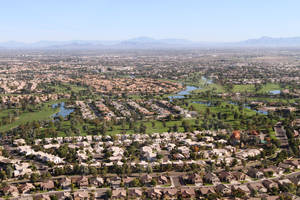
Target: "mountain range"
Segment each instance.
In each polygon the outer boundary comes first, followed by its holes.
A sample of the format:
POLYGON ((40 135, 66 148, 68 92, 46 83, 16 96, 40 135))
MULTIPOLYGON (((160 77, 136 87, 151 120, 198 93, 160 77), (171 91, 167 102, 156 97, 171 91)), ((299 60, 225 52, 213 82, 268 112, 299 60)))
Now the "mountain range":
POLYGON ((148 37, 140 37, 127 40, 104 41, 88 40, 55 41, 42 41, 31 43, 15 42, 17 41, 0 42, 0 48, 3 49, 69 49, 149 49, 172 48, 198 48, 221 47, 274 47, 272 48, 281 47, 293 47, 295 48, 300 47, 300 37, 274 38, 265 36, 260 38, 255 39, 251 39, 238 42, 198 42, 182 39, 156 39, 148 37))

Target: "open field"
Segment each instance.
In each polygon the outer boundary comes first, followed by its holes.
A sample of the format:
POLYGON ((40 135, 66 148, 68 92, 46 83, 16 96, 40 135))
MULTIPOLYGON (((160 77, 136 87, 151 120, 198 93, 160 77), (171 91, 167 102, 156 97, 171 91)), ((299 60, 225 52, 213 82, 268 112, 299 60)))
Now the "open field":
POLYGON ((260 93, 268 93, 273 90, 280 90, 282 89, 279 84, 272 83, 268 83, 262 86, 262 88, 257 92, 260 93))
POLYGON ((233 92, 237 92, 242 93, 247 92, 251 93, 249 92, 254 92, 255 90, 255 89, 254 85, 234 85, 232 90, 233 92))
MULTIPOLYGON (((54 101, 43 104, 39 110, 34 110, 34 112, 25 112, 21 114, 18 117, 13 123, 5 125, 0 127, 0 132, 9 130, 14 128, 22 124, 25 124, 29 122, 41 120, 45 120, 50 119, 51 116, 57 112, 58 112, 59 108, 53 109, 51 106, 52 104, 57 103, 63 101, 61 100, 59 101, 54 101)), ((6 115, 10 112, 12 112, 16 109, 11 109, 10 111, 8 108, 8 110, 0 112, 0 116, 8 116, 6 115)))

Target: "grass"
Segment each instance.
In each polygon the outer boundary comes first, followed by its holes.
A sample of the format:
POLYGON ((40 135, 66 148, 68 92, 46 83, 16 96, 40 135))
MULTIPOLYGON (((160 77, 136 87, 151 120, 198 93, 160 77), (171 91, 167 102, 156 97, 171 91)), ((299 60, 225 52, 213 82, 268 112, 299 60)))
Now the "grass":
POLYGON ((277 139, 275 131, 274 132, 271 128, 271 130, 269 130, 269 134, 270 138, 276 140, 277 139))
POLYGON ((218 84, 213 83, 211 84, 206 84, 201 87, 201 89, 198 89, 191 92, 194 93, 199 93, 208 91, 212 91, 216 93, 225 93, 226 91, 223 86, 222 86, 218 84))
MULTIPOLYGON (((200 117, 200 121, 204 120, 208 109, 211 114, 208 118, 212 120, 217 120, 212 117, 213 114, 216 115, 219 113, 228 115, 227 116, 226 118, 222 118, 221 121, 225 124, 230 125, 232 128, 241 130, 245 130, 249 128, 245 122, 245 120, 250 120, 250 121, 255 118, 263 117, 267 117, 261 114, 260 114, 253 110, 235 105, 230 103, 223 99, 219 98, 214 98, 210 99, 204 98, 190 98, 192 99, 188 99, 184 100, 185 104, 181 106, 187 109, 192 107, 198 112, 200 117), (196 103, 192 103, 195 101, 206 102, 213 102, 214 104, 219 101, 219 104, 209 106, 205 104, 196 103), (234 118, 234 113, 236 112, 243 115, 241 116, 243 117, 234 118), (187 107, 186 103, 188 103, 187 107)), ((256 130, 267 131, 264 123, 257 123, 256 130)), ((272 130, 272 129, 267 130, 274 139, 277 138, 272 130)), ((268 123, 276 123, 273 121, 268 121, 268 123)))
MULTIPOLYGON (((25 112, 19 115, 18 119, 12 123, 5 125, 0 127, 0 132, 7 131, 16 127, 22 124, 26 124, 24 123, 40 120, 44 120, 48 119, 59 110, 59 108, 53 109, 52 109, 51 105, 55 103, 62 102, 62 100, 58 101, 54 101, 48 102, 43 104, 41 109, 39 110, 36 109, 34 112, 25 112)), ((0 116, 3 115, 8 112, 12 112, 17 109, 9 109, 0 113, 0 116)))
POLYGON ((282 89, 279 84, 272 83, 268 83, 262 86, 262 88, 257 92, 260 93, 268 93, 273 90, 280 90, 282 89))
POLYGON ((199 72, 191 74, 188 74, 190 75, 186 78, 180 81, 187 85, 192 85, 198 87, 202 87, 206 83, 202 78, 203 75, 199 72))
POLYGON ((200 72, 189 75, 189 77, 183 80, 182 80, 185 85, 189 85, 194 86, 202 88, 200 89, 195 90, 191 93, 199 93, 209 91, 213 91, 216 93, 222 93, 226 92, 226 91, 223 86, 215 83, 207 84, 207 83, 203 78, 203 76, 200 72))
POLYGON ((86 90, 86 87, 74 85, 75 84, 63 83, 62 84, 56 85, 47 84, 47 88, 48 87, 52 89, 55 89, 55 92, 60 93, 68 93, 73 92, 77 93, 82 90, 86 90))
POLYGON ((234 85, 233 89, 231 90, 236 93, 238 92, 239 93, 251 92, 255 92, 255 86, 253 85, 247 84, 249 85, 234 85))
POLYGON ((297 99, 298 100, 297 98, 292 99, 292 98, 285 99, 281 98, 277 98, 265 97, 249 97, 246 99, 250 102, 251 101, 262 101, 276 103, 276 102, 289 103, 295 103, 297 99))
POLYGON ((168 184, 164 185, 160 185, 163 187, 170 187, 171 185, 172 184, 168 184))
MULTIPOLYGON (((163 122, 155 120, 144 121, 140 120, 135 123, 135 125, 138 129, 140 127, 142 123, 147 127, 146 132, 147 134, 168 132, 169 128, 169 127, 173 127, 174 125, 178 125, 178 129, 179 133, 184 131, 183 127, 181 127, 182 121, 167 121, 166 123, 166 127, 163 126, 163 122), (152 122, 154 122, 156 127, 152 127, 152 122)), ((108 130, 106 132, 107 135, 112 135, 119 134, 123 132, 127 134, 133 134, 134 130, 133 129, 129 129, 129 124, 125 122, 124 126, 120 125, 114 125, 112 131, 108 126, 108 130)), ((88 132, 83 130, 83 126, 87 126, 89 130, 94 130, 97 128, 96 127, 90 124, 86 123, 79 123, 74 127, 80 130, 80 135, 84 135, 82 136, 88 135, 88 132)), ((65 129, 69 129, 71 125, 70 121, 63 121, 62 124, 62 128, 65 129)), ((65 131, 60 131, 57 135, 62 137, 67 136, 65 131)), ((188 121, 192 124, 196 123, 195 122, 195 119, 190 119, 186 121, 188 121)))
MULTIPOLYGON (((212 117, 212 113, 216 115, 219 113, 227 115, 226 119, 222 118, 221 121, 235 129, 246 129, 246 124, 241 121, 249 119, 259 114, 252 110, 247 108, 240 109, 239 106, 230 104, 227 100, 219 98, 210 99, 210 100, 222 102, 218 105, 212 107, 203 104, 193 103, 193 101, 208 101, 208 99, 202 98, 195 98, 195 96, 200 96, 197 93, 212 91, 216 93, 221 93, 226 92, 224 86, 214 83, 210 84, 206 84, 199 72, 193 77, 189 78, 183 83, 190 85, 198 86, 203 89, 194 90, 189 98, 184 100, 188 105, 184 104, 180 106, 188 110, 192 105, 199 114, 200 118, 200 126, 205 119, 205 114, 208 108, 210 113, 209 119, 215 120, 217 119, 212 117), (242 113, 244 118, 245 119, 234 119, 234 112, 242 113)), ((18 125, 37 120, 51 119, 49 117, 58 111, 53 109, 49 105, 55 103, 53 102, 42 104, 42 109, 35 112, 30 112, 22 113, 16 121, 8 125, 0 127, 0 131, 5 131, 17 127, 18 125)), ((165 122, 166 126, 163 125, 163 122, 156 120, 152 120, 140 120, 135 123, 135 126, 139 128, 142 123, 147 127, 146 134, 167 132, 173 126, 177 125, 178 129, 178 132, 183 132, 182 121, 176 120, 165 122), (155 126, 151 126, 154 121, 155 126)), ((124 122, 124 125, 114 125, 112 131, 109 127, 105 134, 111 135, 118 134, 122 132, 130 134, 134 133, 134 129, 129 129, 129 124, 124 122)), ((59 85, 48 85, 48 87, 52 87, 61 92, 68 92, 73 91, 78 92, 87 88, 69 84, 61 84, 59 85)), ((75 125, 75 128, 79 130, 81 135, 86 135, 91 132, 96 130, 95 126, 86 122, 82 122, 75 125), (83 129, 84 125, 88 127, 88 131, 83 129)), ((255 89, 254 85, 236 85, 232 88, 234 92, 255 92, 255 89)), ((71 129, 71 121, 61 121, 61 129, 58 133, 58 136, 66 136, 66 130, 71 129)), ((263 92, 276 89, 280 85, 272 84, 266 84, 261 88, 259 92, 263 92)), ((1 112, 0 111, 0 116, 7 116, 9 112, 13 112, 13 110, 6 110, 1 112)), ((195 119, 190 118, 184 120, 189 122, 191 126, 195 125, 195 119)), ((130 95, 131 98, 138 99, 142 97, 136 95, 130 95)), ((276 138, 274 131, 270 131, 271 138, 276 138)), ((165 97, 170 96, 167 94, 162 96, 165 97)), ((265 98, 267 100, 273 100, 270 98, 265 98)), ((257 98, 253 98, 253 100, 257 100, 257 98)), ((257 128, 262 128, 262 125, 257 128)))
MULTIPOLYGON (((193 101, 207 101, 207 99, 201 98, 190 98, 185 100, 186 104, 181 105, 184 109, 189 109, 192 105, 197 113, 198 111, 200 117, 199 124, 201 126, 205 117, 208 107, 211 114, 208 118, 212 120, 217 120, 211 116, 213 114, 217 115, 217 113, 227 114, 227 118, 221 120, 226 124, 230 125, 233 129, 247 129, 246 125, 241 123, 241 119, 234 119, 234 112, 243 113, 245 119, 251 119, 253 116, 258 115, 255 111, 247 108, 240 110, 239 106, 231 104, 222 99, 216 98, 212 99, 212 101, 220 101, 220 104, 211 107, 203 104, 193 103, 193 101)), ((50 105, 58 102, 49 102, 43 104, 41 111, 31 112, 27 112, 20 115, 19 119, 11 124, 4 126, 0 127, 0 131, 5 131, 10 129, 16 127, 21 124, 36 120, 43 120, 50 119, 50 116, 57 112, 59 110, 52 109, 50 105)), ((166 121, 164 127, 164 123, 160 121, 151 119, 146 119, 135 122, 135 127, 139 128, 143 122, 146 127, 146 134, 168 132, 171 127, 177 125, 178 129, 178 132, 184 132, 184 128, 182 126, 182 120, 178 120, 166 121), (155 125, 153 127, 153 121, 155 125)), ((96 129, 95 125, 87 122, 82 121, 77 123, 74 127, 80 131, 79 135, 86 135, 96 133, 100 133, 96 129), (87 130, 84 130, 83 126, 87 126, 87 130)), ((105 134, 112 135, 123 133, 133 134, 134 130, 129 128, 129 123, 125 122, 123 125, 114 125, 112 130, 109 125, 105 134)), ((71 120, 66 120, 61 122, 61 129, 57 129, 57 136, 71 136, 73 135, 68 135, 66 130, 70 130, 71 126, 71 120)), ((192 126, 196 126, 196 119, 192 118, 183 120, 190 122, 188 123, 192 126)), ((276 137, 274 131, 269 130, 271 138, 276 137)), ((42 128, 41 130, 42 136, 45 132, 46 128, 42 128)), ((51 137, 51 135, 47 135, 46 137, 51 137)), ((262 127, 258 127, 259 131, 262 127)), ((1 111, 0 114, 4 114, 1 111)), ((75 115, 77 113, 72 113, 75 115)), ((64 100, 60 100, 60 102, 64 100)))

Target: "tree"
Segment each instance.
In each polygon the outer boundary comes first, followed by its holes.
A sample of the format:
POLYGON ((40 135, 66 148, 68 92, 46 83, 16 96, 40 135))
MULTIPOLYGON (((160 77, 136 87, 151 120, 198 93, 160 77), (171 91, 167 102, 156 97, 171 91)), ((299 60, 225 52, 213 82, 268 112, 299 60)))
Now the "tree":
POLYGON ((52 200, 58 200, 58 199, 56 195, 51 195, 50 198, 52 200))
POLYGON ((8 178, 12 178, 13 176, 13 167, 12 169, 11 165, 8 165, 5 170, 6 174, 8 178))
POLYGON ((231 164, 232 167, 236 166, 238 163, 237 159, 233 159, 232 163, 231 164))
POLYGON ((145 134, 147 129, 146 125, 143 123, 141 123, 140 128, 140 133, 144 133, 145 134))
POLYGON ((154 179, 151 180, 151 185, 154 186, 156 186, 157 185, 157 181, 154 179))
POLYGON ((130 121, 129 125, 129 129, 131 129, 131 130, 135 128, 135 123, 132 121, 130 121))
POLYGON ((97 174, 97 170, 96 167, 91 166, 90 168, 89 166, 89 170, 90 174, 95 175, 97 174))
POLYGON ((242 160, 242 164, 244 168, 245 167, 247 163, 246 160, 242 160))
POLYGON ((0 176, 1 180, 3 180, 7 179, 7 176, 5 171, 3 170, 0 171, 0 176))
POLYGON ((165 126, 166 128, 166 122, 164 120, 162 123, 164 128, 165 126))
POLYGON ((103 124, 100 128, 100 133, 101 135, 105 135, 105 134, 107 130, 106 126, 103 124))
POLYGON ((89 200, 94 200, 95 199, 95 195, 94 191, 93 191, 89 193, 89 200))
POLYGON ((134 179, 133 180, 130 184, 132 187, 136 187, 140 186, 140 182, 139 179, 136 178, 134 179))
POLYGON ((156 124, 155 125, 155 121, 150 122, 152 123, 152 128, 154 128, 156 124))
POLYGON ((178 132, 178 125, 176 124, 174 124, 173 128, 173 132, 178 132))
POLYGON ((232 194, 233 197, 244 198, 246 194, 245 193, 245 192, 239 189, 235 190, 234 191, 233 189, 232 194))
POLYGON ((112 191, 111 190, 107 190, 106 193, 107 198, 109 198, 110 199, 112 195, 112 191))
POLYGON ((39 174, 37 173, 32 173, 30 178, 31 182, 37 182, 40 178, 39 174))

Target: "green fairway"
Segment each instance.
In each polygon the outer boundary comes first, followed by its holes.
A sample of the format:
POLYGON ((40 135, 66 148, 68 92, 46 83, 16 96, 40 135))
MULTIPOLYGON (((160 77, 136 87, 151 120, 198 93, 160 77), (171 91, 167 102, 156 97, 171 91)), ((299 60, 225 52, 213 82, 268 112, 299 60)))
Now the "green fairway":
POLYGON ((77 93, 82 90, 86 90, 87 88, 85 87, 72 84, 66 83, 62 83, 64 84, 56 84, 58 85, 50 84, 45 84, 46 87, 52 89, 54 89, 54 92, 59 93, 68 93, 73 92, 77 93))
MULTIPOLYGON (((5 125, 0 127, 0 132, 9 130, 18 126, 25 123, 39 120, 43 120, 50 119, 51 116, 57 112, 58 112, 59 108, 54 109, 50 106, 53 104, 56 103, 63 101, 61 100, 59 101, 53 101, 43 104, 42 108, 40 110, 36 110, 33 112, 25 112, 21 114, 20 115, 13 123, 5 125)), ((6 113, 13 111, 13 109, 8 109, 8 110, 1 112, 0 111, 0 116, 8 115, 6 113)))
POLYGON ((201 89, 198 89, 191 92, 194 93, 199 93, 203 92, 210 91, 217 93, 224 93, 226 92, 223 86, 220 86, 222 85, 211 83, 213 84, 206 84, 201 86, 201 89))
POLYGON ((255 86, 253 85, 249 85, 250 84, 246 85, 234 85, 233 89, 231 90, 234 92, 242 93, 247 92, 254 92, 255 90, 255 86))
POLYGON ((262 88, 257 92, 260 93, 268 93, 273 90, 280 90, 282 89, 279 84, 272 83, 268 83, 262 86, 262 88))

